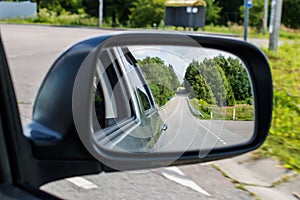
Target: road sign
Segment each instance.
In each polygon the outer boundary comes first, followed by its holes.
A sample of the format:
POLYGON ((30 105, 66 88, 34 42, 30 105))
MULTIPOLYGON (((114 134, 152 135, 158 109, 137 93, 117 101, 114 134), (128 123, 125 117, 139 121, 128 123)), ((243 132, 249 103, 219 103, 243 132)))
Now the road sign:
POLYGON ((247 2, 247 6, 248 8, 252 8, 252 0, 248 0, 247 2))

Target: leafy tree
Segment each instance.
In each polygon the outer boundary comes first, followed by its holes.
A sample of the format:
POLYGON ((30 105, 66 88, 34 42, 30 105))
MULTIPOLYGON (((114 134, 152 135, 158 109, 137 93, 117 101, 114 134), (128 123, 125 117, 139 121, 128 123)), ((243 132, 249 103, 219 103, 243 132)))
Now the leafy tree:
POLYGON ((130 12, 130 8, 134 6, 134 3, 138 0, 103 0, 104 4, 103 8, 104 8, 103 12, 103 16, 106 22, 114 27, 118 25, 119 24, 126 25, 126 24, 128 21, 130 12))
POLYGON ((160 106, 165 104, 169 99, 169 98, 173 96, 176 90, 180 85, 178 78, 172 66, 170 65, 166 65, 162 59, 158 57, 147 57, 142 60, 138 60, 138 64, 140 67, 144 76, 148 83, 157 104, 158 103, 160 106))
POLYGON ((216 24, 220 18, 220 13, 222 9, 219 5, 218 2, 216 3, 212 0, 205 0, 207 4, 206 11, 206 24, 216 24))
MULTIPOLYGON (((253 3, 252 7, 249 11, 249 25, 255 27, 259 33, 262 29, 263 23, 264 5, 264 0, 255 0, 257 1, 253 1, 253 3)), ((244 18, 244 5, 243 5, 241 6, 240 7, 241 17, 244 18)))
MULTIPOLYGON (((211 103, 215 97, 216 103, 220 106, 231 106, 235 105, 235 100, 233 92, 231 86, 228 82, 224 72, 222 68, 218 66, 216 62, 212 59, 205 59, 201 62, 193 61, 191 65, 195 67, 191 67, 186 71, 185 78, 190 84, 193 90, 196 97, 204 100, 211 103), (210 90, 212 93, 211 95, 210 90)), ((190 88, 187 89, 190 90, 190 88)))
POLYGON ((242 21, 242 19, 240 15, 240 11, 239 9, 241 5, 243 5, 244 0, 215 0, 215 3, 223 9, 220 12, 220 16, 221 16, 218 22, 218 24, 223 25, 228 25, 228 22, 241 23, 242 21))
POLYGON ((133 3, 133 7, 130 8, 130 12, 131 12, 129 16, 131 27, 142 27, 153 26, 154 23, 158 25, 159 25, 162 20, 163 20, 164 14, 164 6, 165 0, 137 0, 137 1, 133 3))
POLYGON ((213 60, 214 59, 204 59, 199 65, 198 67, 205 80, 211 87, 213 93, 219 106, 225 106, 229 104, 231 105, 235 103, 233 102, 227 102, 227 100, 231 100, 232 98, 231 99, 232 94, 231 94, 227 80, 221 68, 219 68, 213 60))
POLYGON ((282 16, 282 23, 286 26, 290 28, 300 28, 300 19, 299 21, 300 15, 300 0, 285 0, 283 1, 282 16))
POLYGON ((220 66, 217 65, 217 68, 219 72, 223 82, 225 90, 226 99, 222 102, 221 106, 234 106, 235 104, 235 100, 234 93, 233 93, 231 85, 230 85, 228 80, 223 70, 220 66))
POLYGON ((60 13, 65 10, 62 6, 59 0, 36 0, 32 2, 37 2, 38 6, 38 9, 45 8, 47 8, 47 10, 50 10, 55 12, 59 14, 60 13))
POLYGON ((200 100, 202 100, 210 104, 214 104, 217 102, 216 101, 212 92, 211 88, 205 81, 201 75, 198 69, 196 68, 197 64, 198 63, 194 62, 190 64, 186 70, 185 76, 184 79, 184 86, 186 90, 191 96, 192 98, 195 97, 200 100))
POLYGON ((78 11, 78 9, 82 8, 82 0, 60 0, 60 3, 63 8, 68 11, 72 13, 77 13, 78 11))
POLYGON ((229 84, 231 85, 232 90, 234 94, 235 100, 240 101, 245 101, 249 102, 248 98, 252 99, 251 88, 248 75, 245 68, 244 67, 241 62, 240 59, 236 58, 228 57, 227 60, 224 56, 220 55, 219 56, 214 58, 214 62, 218 64, 217 65, 221 67, 224 72, 229 84))
POLYGON ((180 83, 176 74, 174 70, 172 65, 169 65, 168 67, 169 73, 171 77, 171 84, 173 91, 177 91, 176 90, 180 85, 180 83))
MULTIPOLYGON (((99 16, 99 1, 97 0, 82 0, 82 4, 85 12, 86 13, 90 16, 97 17, 99 16)), ((104 0, 105 3, 108 0, 104 0)))

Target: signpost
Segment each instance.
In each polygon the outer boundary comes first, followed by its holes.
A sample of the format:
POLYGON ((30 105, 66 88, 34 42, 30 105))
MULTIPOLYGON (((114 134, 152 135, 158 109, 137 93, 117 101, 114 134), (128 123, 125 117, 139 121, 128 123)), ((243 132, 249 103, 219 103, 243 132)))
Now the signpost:
POLYGON ((102 28, 103 13, 103 0, 99 0, 99 27, 102 28))
POLYGON ((249 13, 249 9, 252 8, 252 0, 244 0, 244 40, 247 41, 248 29, 248 25, 249 13))

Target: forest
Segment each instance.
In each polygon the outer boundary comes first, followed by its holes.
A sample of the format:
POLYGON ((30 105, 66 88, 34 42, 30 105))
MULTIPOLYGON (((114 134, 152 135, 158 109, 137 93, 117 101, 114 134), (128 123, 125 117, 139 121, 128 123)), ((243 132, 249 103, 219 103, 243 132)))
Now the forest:
POLYGON ((205 102, 209 104, 216 104, 221 107, 226 106, 233 106, 237 104, 252 104, 252 100, 251 87, 249 82, 249 78, 245 68, 239 59, 230 57, 226 58, 220 55, 211 59, 204 59, 202 62, 194 61, 189 65, 186 71, 185 76, 184 86, 189 94, 191 98, 196 98, 205 102))

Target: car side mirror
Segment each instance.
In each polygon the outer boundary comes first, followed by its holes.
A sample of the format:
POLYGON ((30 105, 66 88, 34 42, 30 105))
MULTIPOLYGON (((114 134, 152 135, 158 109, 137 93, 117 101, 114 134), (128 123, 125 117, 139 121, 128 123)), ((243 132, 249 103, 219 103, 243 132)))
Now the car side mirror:
POLYGON ((27 135, 31 140, 37 155, 40 159, 51 158, 94 158, 104 165, 104 170, 131 170, 210 161, 234 156, 254 150, 264 142, 270 126, 272 110, 272 80, 268 62, 264 54, 257 47, 241 41, 213 36, 195 35, 185 35, 177 33, 153 32, 126 32, 87 40, 75 45, 58 59, 46 78, 36 100, 32 124, 27 127, 27 135), (50 152, 48 148, 59 150, 68 147, 73 151, 56 155, 50 152), (61 112, 60 116, 54 115, 61 112))

